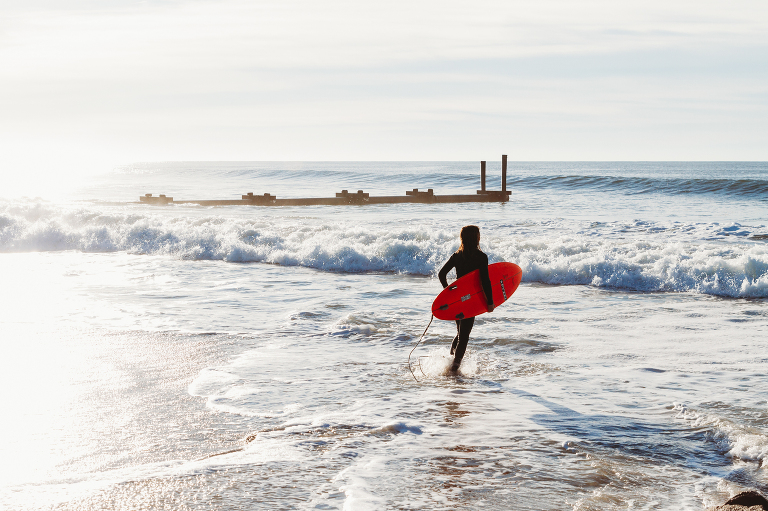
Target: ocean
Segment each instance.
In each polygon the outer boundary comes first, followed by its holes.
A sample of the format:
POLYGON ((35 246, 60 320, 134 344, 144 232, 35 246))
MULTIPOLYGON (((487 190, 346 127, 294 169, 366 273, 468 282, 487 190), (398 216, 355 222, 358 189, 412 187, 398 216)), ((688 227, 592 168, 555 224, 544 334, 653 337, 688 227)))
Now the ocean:
MULTIPOLYGON (((400 196, 407 190, 433 188, 436 194, 474 193, 479 187, 479 162, 181 162, 136 164, 111 170, 39 197, 0 192, 1 386, 0 508, 12 510, 183 509, 262 510, 302 509, 698 510, 721 503, 742 489, 768 490, 768 162, 509 162, 507 203, 419 204, 288 207, 149 206, 136 203, 140 195, 162 193, 177 199, 236 199, 248 192, 288 197, 326 197, 345 189, 400 196), (435 319, 413 356, 416 381, 408 368, 408 355, 429 322, 431 302, 441 289, 436 273, 459 244, 458 230, 469 223, 481 227, 481 248, 492 262, 511 261, 523 268, 522 285, 504 305, 477 319, 459 376, 446 375, 455 324, 435 319)), ((488 189, 499 189, 500 162, 488 162, 488 189)))

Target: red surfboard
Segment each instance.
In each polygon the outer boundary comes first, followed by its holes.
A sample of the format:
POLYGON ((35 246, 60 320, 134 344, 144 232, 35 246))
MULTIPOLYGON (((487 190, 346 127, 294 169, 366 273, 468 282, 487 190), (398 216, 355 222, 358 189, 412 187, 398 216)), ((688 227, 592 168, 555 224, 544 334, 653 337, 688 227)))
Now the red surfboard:
MULTIPOLYGON (((468 318, 487 312, 487 304, 480 281, 479 270, 475 270, 451 283, 437 296, 432 305, 432 313, 436 318, 444 320, 452 320, 468 318)), ((521 282, 522 269, 514 263, 500 262, 488 265, 494 303, 497 307, 508 299, 516 290, 521 282)))

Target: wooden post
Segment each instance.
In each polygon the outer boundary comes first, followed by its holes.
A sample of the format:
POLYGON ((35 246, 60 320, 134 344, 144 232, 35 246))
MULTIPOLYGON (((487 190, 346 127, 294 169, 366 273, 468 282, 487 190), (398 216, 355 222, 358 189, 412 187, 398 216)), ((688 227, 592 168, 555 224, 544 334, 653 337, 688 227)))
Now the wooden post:
POLYGON ((481 191, 484 192, 486 191, 486 161, 481 161, 481 191))
POLYGON ((507 179, 506 181, 507 171, 507 155, 502 155, 502 187, 502 191, 506 191, 507 179))

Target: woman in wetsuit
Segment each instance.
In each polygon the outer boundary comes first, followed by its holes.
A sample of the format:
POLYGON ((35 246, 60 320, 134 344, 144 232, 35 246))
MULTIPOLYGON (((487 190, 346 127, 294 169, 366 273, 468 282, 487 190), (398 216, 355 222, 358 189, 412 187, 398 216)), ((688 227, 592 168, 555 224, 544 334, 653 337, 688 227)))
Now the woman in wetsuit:
MULTIPOLYGON (((486 300, 489 313, 494 310, 491 285, 488 272, 488 257, 479 248, 480 235, 479 228, 473 225, 462 227, 460 235, 461 247, 450 258, 441 269, 438 275, 443 288, 448 287, 447 274, 451 269, 456 268, 457 279, 475 270, 479 270, 481 284, 486 300)), ((455 373, 458 369, 465 353, 470 333, 474 323, 474 317, 456 320, 457 334, 453 341, 450 352, 455 357, 450 371, 455 373)))

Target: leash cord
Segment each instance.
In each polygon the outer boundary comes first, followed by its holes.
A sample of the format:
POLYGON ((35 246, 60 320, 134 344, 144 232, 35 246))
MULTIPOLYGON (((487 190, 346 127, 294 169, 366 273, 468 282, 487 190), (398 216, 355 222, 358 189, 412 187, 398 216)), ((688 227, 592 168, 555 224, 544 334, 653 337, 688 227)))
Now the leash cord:
MULTIPOLYGON (((411 356, 414 350, 416 349, 423 339, 432 322, 434 318, 433 314, 428 324, 423 333, 416 344, 412 349, 408 357, 408 366, 411 373, 415 381, 418 382, 420 381, 416 378, 411 366, 411 356)), ((422 371, 423 374, 423 368, 422 371)))

